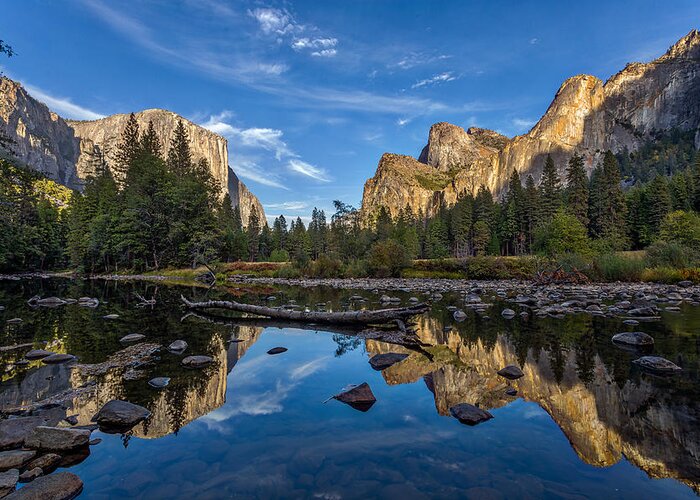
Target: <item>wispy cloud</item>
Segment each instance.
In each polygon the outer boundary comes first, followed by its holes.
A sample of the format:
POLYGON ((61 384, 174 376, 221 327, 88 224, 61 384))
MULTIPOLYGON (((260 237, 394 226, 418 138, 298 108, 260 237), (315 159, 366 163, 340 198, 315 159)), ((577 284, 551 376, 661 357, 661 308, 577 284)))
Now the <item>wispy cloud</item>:
POLYGON ((316 36, 321 30, 315 26, 301 24, 297 22, 289 11, 275 8, 258 8, 248 12, 258 22, 259 28, 264 35, 273 35, 278 43, 286 41, 295 52, 306 52, 315 57, 334 57, 337 53, 338 38, 326 36, 316 36), (306 36, 300 36, 305 33, 310 33, 306 36))
POLYGON ((528 130, 534 126, 536 122, 536 120, 524 118, 513 118, 512 121, 513 126, 517 128, 520 131, 524 131, 528 130))
POLYGON ((409 118, 399 118, 396 122, 396 124, 400 127, 402 127, 410 123, 411 119, 409 118))
POLYGON ((273 8, 257 8, 249 12, 250 16, 256 19, 262 32, 267 35, 271 34, 282 35, 302 30, 303 28, 295 22, 290 13, 284 10, 273 8))
POLYGON ((73 103, 71 99, 62 97, 52 96, 43 90, 26 83, 22 81, 22 84, 25 88, 33 97, 47 105, 50 109, 64 118, 79 120, 96 120, 106 116, 89 109, 73 103))
POLYGON ((267 169, 260 167, 257 162, 239 155, 234 155, 232 163, 232 167, 235 173, 241 177, 267 186, 288 190, 290 189, 283 184, 279 176, 267 169))
POLYGON ((298 159, 291 159, 288 163, 289 170, 321 182, 330 182, 331 179, 325 170, 298 159))
POLYGON ((448 82, 456 80, 458 78, 451 72, 443 72, 426 79, 420 80, 410 87, 414 89, 448 82))
POLYGON ((534 45, 538 44, 540 42, 539 38, 535 37, 534 37, 529 40, 529 44, 534 45))
POLYGON ((285 202, 269 204, 265 204, 264 207, 271 210, 280 210, 278 209, 287 210, 302 210, 307 209, 309 205, 305 202, 301 201, 288 201, 290 202, 285 202))
POLYGON ((395 63, 392 63, 387 66, 391 69, 395 69, 408 70, 416 67, 433 63, 451 58, 452 56, 444 54, 431 54, 423 52, 412 52, 403 56, 400 60, 395 63))

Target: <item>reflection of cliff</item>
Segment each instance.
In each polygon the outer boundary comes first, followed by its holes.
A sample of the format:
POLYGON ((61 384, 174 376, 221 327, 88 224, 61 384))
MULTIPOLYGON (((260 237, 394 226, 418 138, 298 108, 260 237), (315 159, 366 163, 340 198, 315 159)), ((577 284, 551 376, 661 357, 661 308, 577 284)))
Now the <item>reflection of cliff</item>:
MULTIPOLYGON (((644 377, 638 381, 629 380, 620 388, 599 356, 594 355, 591 381, 580 381, 575 350, 563 352, 563 375, 557 380, 547 351, 528 351, 524 363, 519 362, 515 347, 507 336, 499 334, 494 345, 485 346, 481 340, 468 345, 457 332, 443 332, 442 326, 434 320, 422 320, 416 328, 420 339, 434 347, 425 348, 433 357, 432 361, 417 353, 385 370, 383 374, 388 384, 409 383, 427 375, 426 383, 434 394, 437 412, 447 416, 449 407, 460 402, 478 403, 484 408, 502 407, 509 398, 503 393, 507 382, 495 372, 508 364, 522 365, 524 377, 511 383, 524 399, 534 401, 549 413, 565 434, 582 460, 596 466, 610 466, 625 457, 653 477, 674 477, 686 482, 697 491, 700 487, 700 405, 687 396, 644 377)), ((366 348, 370 354, 393 351, 407 352, 399 347, 374 341, 367 341, 366 348)))

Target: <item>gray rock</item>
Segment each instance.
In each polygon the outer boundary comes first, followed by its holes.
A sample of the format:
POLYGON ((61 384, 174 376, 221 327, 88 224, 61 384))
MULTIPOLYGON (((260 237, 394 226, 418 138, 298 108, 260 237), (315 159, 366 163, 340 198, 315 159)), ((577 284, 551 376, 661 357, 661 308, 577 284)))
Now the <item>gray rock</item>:
POLYGON ((148 383, 151 387, 158 388, 158 389, 167 387, 169 385, 170 379, 169 377, 156 377, 148 381, 148 383))
POLYGON ((0 497, 4 497, 14 490, 19 479, 19 471, 16 469, 11 469, 7 471, 0 473, 0 497))
POLYGON ((42 469, 38 467, 32 468, 34 469, 29 469, 25 471, 19 475, 19 482, 26 483, 30 482, 39 477, 43 475, 42 469))
POLYGON ((514 310, 507 308, 501 312, 501 315, 506 319, 512 319, 516 314, 514 310))
POLYGON ((62 459, 60 455, 53 453, 47 453, 33 460, 25 467, 29 470, 30 469, 39 468, 45 473, 49 473, 56 469, 60 463, 62 459))
POLYGON ((123 380, 128 381, 133 381, 143 379, 146 375, 146 371, 132 368, 128 368, 122 375, 123 380))
POLYGON ((36 451, 28 450, 13 450, 7 451, 0 452, 0 471, 4 471, 10 469, 21 469, 23 465, 31 460, 36 455, 36 451))
POLYGON ((657 356, 644 356, 633 361, 633 363, 648 371, 663 374, 671 374, 680 372, 683 369, 667 359, 657 356))
POLYGON ((186 341, 182 340, 176 340, 169 345, 168 348, 171 351, 180 353, 187 349, 188 345, 186 341))
POLYGON ((462 423, 468 425, 473 426, 493 418, 493 415, 488 412, 468 403, 461 403, 450 408, 449 410, 452 416, 458 419, 462 423))
POLYGON ((146 338, 146 336, 142 334, 132 333, 134 334, 129 334, 121 338, 120 341, 122 343, 127 343, 136 342, 142 340, 146 338))
POLYGON ((202 368, 212 363, 213 361, 212 357, 201 355, 194 356, 188 356, 182 360, 182 365, 188 368, 202 368))
POLYGON ((46 419, 41 416, 31 416, 27 417, 22 417, 0 420, 0 449, 16 448, 22 446, 26 438, 33 432, 35 428, 46 423, 46 419))
POLYGON ((378 370, 382 370, 387 368, 403 360, 409 356, 407 354, 395 353, 384 353, 375 355, 371 358, 370 358, 369 362, 373 369, 378 370))
POLYGON ((497 372, 497 374, 503 377, 511 380, 515 380, 520 378, 524 376, 523 372, 518 366, 514 365, 508 365, 497 372))
POLYGON ((453 314, 453 318, 457 321, 460 322, 464 321, 467 317, 467 315, 464 311, 460 310, 456 310, 453 314))
POLYGON ((515 388, 511 387, 508 387, 505 391, 505 393, 506 395, 514 397, 515 396, 519 393, 518 392, 515 388))
POLYGON ((143 407, 126 401, 116 400, 112 400, 107 403, 90 419, 102 428, 129 429, 151 416, 150 411, 143 407))
POLYGON ((77 359, 74 355, 66 354, 55 353, 41 359, 44 364, 58 364, 73 361, 77 359))
POLYGON ((643 332, 624 332, 616 334, 612 337, 612 341, 615 343, 630 345, 635 346, 650 346, 654 344, 654 338, 647 334, 643 332))
POLYGON ((90 431, 81 429, 39 426, 28 436, 24 443, 27 448, 55 451, 67 451, 86 446, 90 438, 90 431))
POLYGON ((83 484, 79 477, 72 473, 68 472, 60 472, 46 476, 39 477, 20 489, 6 497, 9 500, 21 499, 28 500, 70 500, 75 498, 82 492, 83 484))
POLYGON ((654 307, 647 306, 643 307, 638 307, 627 311, 627 314, 631 316, 646 317, 654 317, 657 313, 657 309, 654 307))
POLYGON ((30 351, 25 354, 25 358, 29 360, 36 360, 44 358, 54 354, 53 352, 41 349, 36 349, 30 351))
POLYGON ((11 318, 6 321, 7 324, 17 324, 22 323, 23 320, 20 318, 11 318))
POLYGON ((684 288, 688 288, 692 286, 693 284, 693 282, 688 280, 684 280, 677 283, 678 286, 684 288))
POLYGON ((119 317, 119 315, 117 314, 110 314, 103 316, 103 319, 112 320, 118 319, 119 317))
POLYGON ((34 303, 41 306, 53 307, 64 305, 68 302, 58 297, 46 297, 48 298, 37 299, 34 303))

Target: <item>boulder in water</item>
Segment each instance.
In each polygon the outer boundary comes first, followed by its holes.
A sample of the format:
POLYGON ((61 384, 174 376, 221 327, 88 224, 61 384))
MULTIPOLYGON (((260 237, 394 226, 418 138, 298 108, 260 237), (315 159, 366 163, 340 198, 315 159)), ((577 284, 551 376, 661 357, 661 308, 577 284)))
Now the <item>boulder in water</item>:
POLYGON ((36 451, 28 450, 13 450, 7 451, 0 452, 0 470, 3 471, 10 469, 20 469, 23 465, 31 460, 36 455, 36 451))
POLYGON ((458 419, 462 423, 468 425, 473 426, 493 418, 493 415, 488 412, 468 403, 461 403, 450 408, 449 410, 452 416, 458 419))
POLYGON ((524 376, 523 371, 518 366, 514 365, 508 365, 497 372, 497 374, 501 376, 510 380, 515 380, 520 378, 524 376))
POLYGON ((651 346, 654 344, 654 338, 647 334, 643 332, 625 332, 616 334, 612 338, 613 343, 622 344, 633 346, 644 346, 642 347, 651 346))
POLYGON ((11 469, 7 471, 0 473, 0 497, 4 497, 14 490, 19 479, 19 471, 16 469, 11 469))
POLYGON ((129 343, 136 342, 142 340, 146 338, 145 335, 136 333, 132 333, 125 336, 120 339, 121 344, 122 343, 129 343))
POLYGON ((55 353, 41 349, 35 349, 30 351, 25 354, 25 358, 28 360, 37 360, 45 358, 55 353))
POLYGON ((117 314, 110 314, 103 316, 103 319, 112 320, 118 319, 119 317, 119 315, 117 314))
POLYGON ((59 364, 68 362, 73 361, 77 359, 74 355, 68 354, 55 353, 50 355, 43 358, 42 362, 46 364, 59 364))
POLYGON ((645 370, 660 374, 673 374, 682 371, 682 368, 667 359, 657 356, 643 356, 633 361, 633 363, 645 370))
POLYGON ((19 482, 26 483, 30 482, 44 474, 43 473, 42 469, 38 467, 33 468, 25 470, 19 477, 19 482))
POLYGON ((26 438, 24 445, 28 448, 55 451, 67 451, 87 446, 90 436, 90 431, 82 429, 39 426, 26 438))
POLYGON ((29 416, 0 420, 0 449, 8 449, 22 446, 25 440, 33 431, 35 427, 46 424, 46 419, 41 416, 29 416))
POLYGON ((148 381, 148 383, 151 387, 158 388, 158 389, 167 387, 169 385, 170 379, 169 377, 156 377, 148 381))
POLYGON ((188 356, 182 360, 182 365, 188 368, 202 368, 212 363, 214 359, 208 356, 200 355, 196 355, 194 356, 188 356))
POLYGON ((516 314, 514 310, 507 308, 506 308, 502 310, 501 315, 506 319, 510 319, 514 318, 516 314))
POLYGON ((467 317, 467 315, 464 311, 457 309, 459 310, 454 311, 453 316, 454 320, 460 322, 464 321, 467 317))
POLYGON ((130 429, 142 421, 150 417, 151 413, 145 408, 127 401, 117 400, 112 400, 107 403, 92 417, 92 421, 97 423, 101 429, 130 429))
POLYGON ((7 500, 28 499, 54 499, 67 500, 75 498, 82 492, 83 484, 79 477, 72 473, 63 471, 46 476, 39 477, 29 483, 19 490, 6 497, 7 500))
POLYGON ((62 459, 60 455, 53 453, 48 453, 31 461, 26 467, 28 470, 36 468, 40 468, 44 473, 49 473, 56 469, 60 463, 62 459))
POLYGON ((181 353, 187 349, 188 345, 186 341, 182 340, 176 340, 169 345, 168 348, 171 352, 180 353, 181 353))
POLYGON ((365 412, 369 410, 376 401, 376 399, 369 385, 365 381, 359 385, 348 387, 332 398, 347 404, 355 409, 365 412))
POLYGON ((371 365, 373 369, 380 371, 385 369, 403 360, 409 356, 407 354, 395 353, 384 353, 375 355, 369 360, 369 364, 371 365))
POLYGON ((283 353, 287 351, 289 349, 282 347, 275 347, 267 351, 267 354, 270 355, 274 355, 283 353))

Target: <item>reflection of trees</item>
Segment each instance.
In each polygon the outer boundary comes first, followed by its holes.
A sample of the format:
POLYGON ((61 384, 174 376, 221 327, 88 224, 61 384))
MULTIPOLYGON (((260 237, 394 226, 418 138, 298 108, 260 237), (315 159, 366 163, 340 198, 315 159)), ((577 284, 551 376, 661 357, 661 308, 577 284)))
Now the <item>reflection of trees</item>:
POLYGON ((347 336, 339 334, 333 334, 332 338, 337 345, 335 352, 335 357, 341 357, 349 351, 354 350, 362 344, 362 340, 358 337, 352 336, 347 336))

